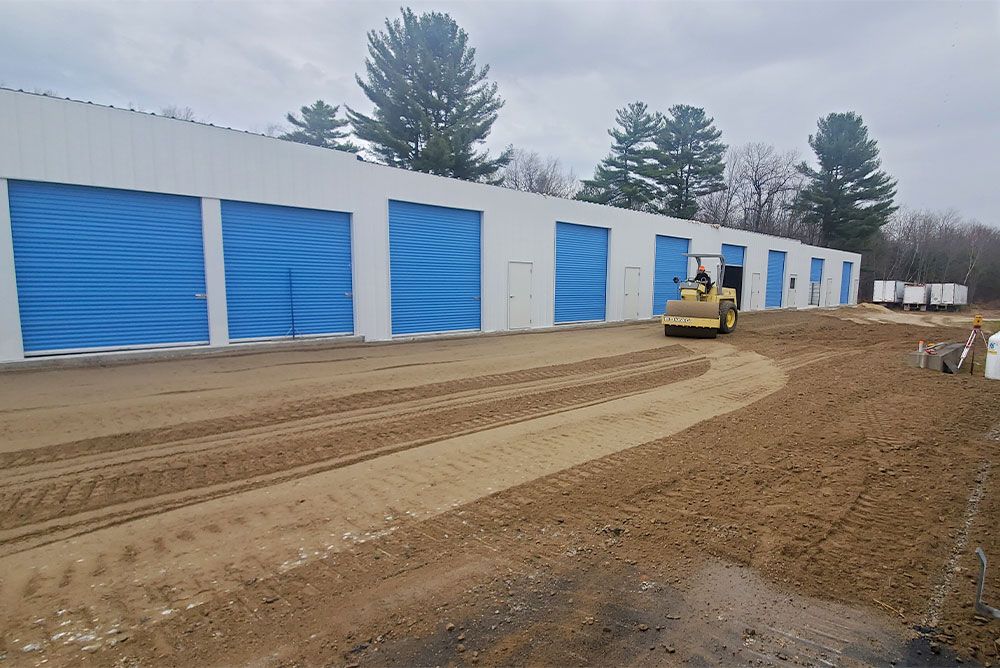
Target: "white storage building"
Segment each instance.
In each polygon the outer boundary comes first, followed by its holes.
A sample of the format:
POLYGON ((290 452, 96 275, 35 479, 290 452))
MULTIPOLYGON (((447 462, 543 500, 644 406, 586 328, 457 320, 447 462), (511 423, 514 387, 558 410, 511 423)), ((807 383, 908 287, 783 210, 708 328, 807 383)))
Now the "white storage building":
POLYGON ((725 253, 729 267, 725 284, 738 288, 742 310, 856 303, 861 255, 802 244, 798 241, 401 170, 360 161, 354 155, 196 123, 8 90, 0 90, 0 362, 32 356, 169 346, 213 346, 294 336, 356 335, 372 341, 442 332, 515 330, 578 322, 647 319, 661 312, 665 301, 677 294, 672 278, 692 271, 684 252, 725 253))

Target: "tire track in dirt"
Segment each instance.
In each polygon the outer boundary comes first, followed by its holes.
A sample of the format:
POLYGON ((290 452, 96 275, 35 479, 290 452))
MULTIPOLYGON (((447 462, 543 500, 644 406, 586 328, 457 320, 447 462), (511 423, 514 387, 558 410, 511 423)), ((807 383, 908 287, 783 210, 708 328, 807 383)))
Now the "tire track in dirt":
MULTIPOLYGON (((836 420, 843 425, 836 440, 820 447, 831 452, 841 451, 848 461, 838 461, 837 455, 821 469, 792 450, 778 458, 766 451, 752 453, 754 469, 770 469, 766 479, 768 502, 764 502, 753 532, 729 521, 726 513, 717 517, 690 500, 711 498, 723 478, 727 482, 748 468, 748 462, 713 463, 697 458, 676 475, 657 473, 657 481, 635 495, 634 502, 637 508, 657 508, 666 516, 690 519, 695 535, 716 555, 741 563, 751 563, 755 553, 766 556, 774 548, 766 526, 786 512, 781 502, 782 496, 794 497, 814 483, 815 510, 799 509, 806 521, 785 537, 784 558, 800 558, 802 572, 817 575, 832 571, 863 580, 866 587, 892 589, 893 581, 887 565, 873 571, 868 565, 904 562, 906 550, 928 537, 913 535, 899 517, 921 512, 912 483, 918 478, 915 467, 881 465, 888 459, 916 457, 918 463, 926 450, 936 455, 920 468, 936 468, 946 456, 927 440, 927 433, 938 433, 925 414, 908 425, 899 416, 907 414, 910 398, 888 398, 876 392, 874 400, 858 396, 836 420), (825 503, 840 510, 832 522, 818 512, 825 503), (853 481, 847 489, 834 485, 832 497, 825 485, 845 480, 853 481), (697 528, 701 523, 712 532, 697 528)), ((589 464, 585 470, 603 472, 599 465, 621 456, 620 467, 634 470, 659 453, 669 458, 670 442, 649 445, 589 464), (635 462, 625 459, 635 454, 635 462)), ((805 351, 782 358, 776 365, 788 371, 830 361, 838 357, 857 358, 857 353, 819 353, 805 351)), ((606 509, 597 509, 591 518, 586 507, 578 511, 595 523, 608 516, 606 509)), ((822 412, 826 392, 803 400, 822 412)), ((818 423, 810 440, 821 438, 824 428, 818 423)), ((895 586, 921 587, 924 582, 898 582, 895 586)), ((533 502, 544 507, 553 500, 536 497, 533 502)), ((741 394, 725 390, 731 397, 741 394)), ((802 424, 808 434, 808 422, 802 424)))
POLYGON ((288 570, 367 540, 390 534, 404 524, 429 518, 496 492, 609 455, 612 466, 619 452, 658 439, 719 413, 730 412, 780 388, 786 377, 772 362, 754 353, 735 353, 727 346, 718 343, 706 348, 712 366, 704 375, 532 419, 433 442, 309 476, 192 505, 55 543, 0 557, 0 570, 13 575, 2 585, 7 628, 53 612, 35 607, 39 604, 68 606, 82 620, 134 622, 142 614, 154 616, 203 601, 206 590, 233 590, 250 579, 288 570), (708 412, 700 402, 687 401, 706 387, 729 387, 708 412), (236 536, 260 535, 261 541, 232 540, 236 536), (129 563, 128 569, 110 568, 110 564, 129 563), (111 601, 101 596, 104 591, 116 593, 111 601))
POLYGON ((247 412, 234 416, 183 423, 166 427, 84 439, 37 448, 0 453, 0 470, 76 458, 91 454, 124 450, 219 434, 251 427, 260 427, 355 410, 388 406, 423 399, 580 374, 610 370, 687 355, 688 351, 680 345, 668 345, 617 355, 598 357, 577 362, 553 365, 394 389, 374 390, 346 395, 319 397, 287 404, 276 410, 247 412))
POLYGON ((904 551, 915 544, 915 538, 897 518, 903 513, 912 513, 913 497, 900 492, 900 479, 909 479, 910 468, 895 470, 881 464, 892 451, 921 448, 923 438, 920 423, 900 424, 899 415, 904 415, 909 408, 908 400, 891 397, 879 397, 877 401, 863 400, 856 403, 844 416, 846 421, 857 425, 858 435, 852 458, 860 483, 852 497, 830 523, 802 548, 802 553, 811 555, 806 568, 813 572, 834 567, 876 587, 887 577, 864 566, 873 563, 890 563, 893 552, 904 551))
MULTIPOLYGON (((391 629, 392 638, 407 638, 418 644, 442 630, 442 619, 471 626, 469 653, 456 654, 454 634, 445 639, 448 651, 427 663, 461 662, 475 648, 489 665, 511 661, 487 642, 489 624, 500 624, 498 648, 523 647, 534 637, 576 650, 600 663, 627 663, 618 656, 579 641, 588 593, 606 601, 614 596, 603 581, 588 591, 578 589, 581 571, 571 573, 577 582, 556 597, 572 596, 567 620, 555 620, 542 603, 549 626, 518 635, 507 624, 504 614, 523 620, 535 600, 549 601, 549 585, 536 575, 576 563, 583 571, 607 578, 606 561, 633 564, 644 581, 658 563, 674 558, 670 545, 680 537, 676 552, 700 558, 729 545, 740 563, 757 556, 779 582, 802 577, 799 537, 812 534, 806 524, 825 520, 820 504, 836 509, 848 503, 842 492, 864 490, 864 474, 881 463, 891 468, 919 467, 922 456, 906 433, 939 433, 926 421, 899 436, 890 429, 870 428, 855 404, 888 394, 878 378, 886 369, 868 358, 850 354, 843 362, 828 362, 792 375, 796 385, 758 406, 694 428, 691 432, 590 462, 425 521, 296 571, 322 593, 323 606, 351 611, 338 617, 309 611, 310 601, 300 582, 281 576, 241 590, 241 594, 257 612, 256 623, 240 619, 240 610, 227 609, 224 593, 202 609, 150 632, 158 640, 154 647, 172 647, 186 658, 248 660, 263 658, 288 664, 318 662, 337 656, 365 663, 390 663, 385 644, 376 639, 368 652, 348 653, 357 643, 391 629), (209 637, 214 629, 225 628, 229 637, 246 639, 255 629, 280 623, 283 629, 268 634, 268 641, 234 659, 240 647, 209 637), (896 448, 893 463, 853 459, 864 454, 866 437, 896 448), (875 371, 864 377, 873 387, 872 398, 841 382, 861 361, 875 371), (627 529, 621 545, 602 550, 608 523, 627 529), (717 448, 715 434, 723 441, 736 435, 754 443, 746 450, 717 448), (485 575, 443 577, 471 563, 494 569, 485 575), (260 605, 260 596, 274 596, 289 603, 288 613, 260 605), (510 597, 510 581, 522 577, 531 596, 510 597), (426 583, 418 597, 405 588, 418 578, 426 583), (464 615, 461 604, 478 599, 483 604, 464 615), (824 406, 832 401, 847 408, 845 416, 824 406), (494 576, 496 589, 478 590, 494 576), (766 513, 776 501, 788 509, 766 513), (823 500, 825 486, 833 486, 834 495, 823 500), (779 418, 786 404, 793 415, 779 418)), ((821 550, 822 569, 813 575, 839 578, 844 584, 830 587, 828 578, 818 582, 837 597, 852 589, 853 568, 874 568, 898 588, 902 564, 878 561, 837 567, 821 550)), ((533 658, 548 663, 583 660, 540 648, 533 658)), ((858 541, 876 542, 879 537, 871 527, 858 533, 858 541)), ((805 355, 781 361, 783 368, 802 367, 805 355)), ((397 663, 420 663, 425 654, 404 654, 397 663)), ((621 622, 622 617, 602 617, 595 626, 598 643, 601 623, 621 622)), ((795 642, 778 648, 795 659, 795 642)), ((810 621, 810 611, 803 611, 792 625, 810 621)), ((909 513, 925 505, 911 496, 909 513)), ((875 597, 898 607, 898 603, 876 591, 875 597)), ((896 504, 897 518, 902 521, 906 506, 896 504)), ((720 628, 713 613, 708 632, 720 628)), ((885 417, 873 413, 871 419, 876 425, 885 417)), ((860 601, 873 607, 870 595, 860 601)), ((756 620, 749 627, 764 629, 756 620)), ((848 663, 827 655, 835 663, 848 663)))
MULTIPOLYGON (((117 526, 131 521, 227 496, 289 481, 430 443, 439 439, 427 438, 420 441, 380 447, 357 455, 327 460, 317 465, 299 467, 250 479, 240 479, 235 482, 208 486, 207 466, 199 466, 196 470, 201 487, 193 492, 164 494, 135 503, 123 503, 101 509, 37 523, 9 531, 0 531, 0 555, 10 554, 86 534, 101 529, 117 526)), ((607 402, 630 394, 615 395, 615 397, 534 414, 531 419, 607 402)), ((675 371, 672 383, 697 375, 703 370, 699 360, 686 369, 678 362, 679 372, 675 371)), ((471 429, 464 432, 451 433, 449 437, 476 433, 483 429, 471 429)), ((495 427, 524 421, 514 419, 491 425, 495 427)), ((95 482, 90 480, 84 488, 89 491, 95 488, 95 482)))
MULTIPOLYGON (((154 460, 140 459, 69 472, 48 480, 29 477, 7 483, 0 504, 4 508, 0 529, 8 530, 110 506, 287 471, 323 461, 351 458, 368 450, 383 451, 408 447, 462 433, 470 433, 639 392, 695 375, 708 367, 700 357, 674 362, 648 365, 586 384, 581 377, 572 386, 517 394, 429 410, 414 411, 401 417, 380 416, 338 428, 312 424, 297 430, 293 426, 283 431, 269 430, 260 435, 221 438, 186 453, 182 447, 170 448, 154 460), (4 502, 17 494, 13 502, 4 502)), ((36 531, 0 532, 0 545, 40 533, 36 531)))
MULTIPOLYGON (((420 569, 429 560, 426 551, 438 546, 446 555, 441 562, 458 565, 472 558, 482 564, 502 560, 500 568, 506 578, 525 577, 538 584, 533 578, 539 570, 556 569, 577 556, 565 550, 594 541, 594 529, 637 511, 627 505, 567 504, 567 489, 572 498, 588 480, 620 480, 622 471, 632 472, 630 483, 647 477, 662 481, 663 472, 653 462, 670 462, 676 466, 676 438, 665 438, 599 458, 480 501, 470 513, 462 509, 431 517, 391 535, 381 536, 346 553, 334 553, 314 561, 316 568, 302 568, 303 580, 310 579, 328 604, 352 606, 356 598, 366 599, 373 594, 368 587, 384 587, 396 594, 410 572, 420 569), (527 516, 548 513, 548 533, 533 533, 538 527, 527 516), (375 579, 375 572, 392 572, 392 580, 375 579), (418 535, 426 539, 419 550, 410 549, 418 535), (330 578, 321 577, 324 570, 332 574, 330 578)), ((668 515, 683 510, 686 499, 711 496, 720 476, 697 479, 689 488, 690 496, 671 493, 662 498, 647 490, 634 498, 634 504, 668 515)), ((257 584, 244 592, 251 608, 259 608, 255 592, 262 591, 298 606, 303 587, 283 575, 258 590, 257 584)), ((205 613, 180 627, 203 624, 202 620, 218 611, 231 618, 234 611, 219 611, 232 596, 225 593, 208 605, 205 613)), ((781 366, 799 368, 808 364, 814 355, 788 355, 781 366)), ((681 466, 673 476, 682 486, 686 477, 699 471, 681 466)), ((695 407, 689 393, 672 400, 695 407)), ((737 377, 725 376, 737 386, 743 385, 737 377)), ((378 614, 377 626, 386 622, 385 614, 378 614)), ((631 523, 632 532, 646 530, 631 523)), ((595 540, 602 543, 606 536, 600 533, 595 540)), ((343 635, 333 632, 330 637, 341 639, 343 635)), ((746 393, 738 387, 735 397, 746 393)), ((715 376, 701 380, 717 381, 715 376)), ((704 514, 694 509, 691 514, 704 514)))

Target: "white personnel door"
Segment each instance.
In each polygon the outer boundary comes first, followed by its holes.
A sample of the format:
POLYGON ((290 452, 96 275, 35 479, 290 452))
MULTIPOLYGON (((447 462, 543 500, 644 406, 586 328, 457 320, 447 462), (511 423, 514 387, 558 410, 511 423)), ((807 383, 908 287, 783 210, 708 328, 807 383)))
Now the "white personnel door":
POLYGON ((761 273, 753 273, 751 277, 751 285, 750 310, 758 310, 762 307, 761 290, 761 273))
POLYGON ((828 306, 837 303, 834 301, 833 286, 833 281, 832 277, 827 279, 826 296, 826 301, 824 305, 828 306))
POLYGON ((533 264, 529 262, 515 262, 509 262, 508 275, 508 328, 512 330, 529 328, 532 324, 532 286, 533 264))
POLYGON ((797 275, 792 273, 789 277, 789 284, 787 300, 787 306, 794 308, 797 307, 796 295, 797 283, 797 275))
POLYGON ((625 286, 624 307, 623 320, 635 320, 639 318, 639 311, 640 271, 640 267, 625 267, 625 286))

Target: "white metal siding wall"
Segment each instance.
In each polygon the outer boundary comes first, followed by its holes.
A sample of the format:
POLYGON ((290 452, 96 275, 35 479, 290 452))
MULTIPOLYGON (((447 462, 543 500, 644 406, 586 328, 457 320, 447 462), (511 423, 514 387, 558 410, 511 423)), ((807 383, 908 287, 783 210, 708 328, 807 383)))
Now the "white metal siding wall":
MULTIPOLYGON (((358 161, 354 155, 214 127, 51 98, 0 90, 0 177, 131 189, 202 197, 204 211, 216 211, 220 198, 350 213, 353 220, 355 331, 370 341, 391 338, 388 227, 388 200, 431 202, 482 212, 482 330, 494 331, 506 329, 508 261, 532 262, 535 287, 531 318, 535 327, 552 326, 554 309, 554 224, 561 220, 610 229, 606 318, 620 320, 623 307, 625 266, 640 266, 642 281, 641 317, 651 317, 654 268, 654 238, 658 234, 691 239, 691 252, 715 252, 723 242, 746 247, 745 272, 747 293, 753 271, 763 273, 769 247, 787 252, 787 272, 807 276, 810 257, 822 257, 829 266, 844 261, 861 262, 857 254, 807 246, 791 240, 581 202, 553 198, 400 170, 358 161)), ((212 288, 223 274, 220 245, 206 233, 206 269, 212 344, 226 344, 225 295, 212 288)), ((0 359, 19 359, 21 346, 17 333, 0 317, 0 359)), ((18 312, 0 262, 0 316, 18 312)), ((794 305, 806 306, 809 291, 797 290, 794 305)), ((218 224, 215 216, 202 221, 209 230, 218 224)), ((0 206, 0 226, 9 229, 0 206)), ((0 229, 0 256, 3 260, 3 233, 0 229)))
POLYGON ((23 358, 23 344, 21 335, 20 318, 15 276, 11 220, 9 213, 7 180, 0 178, 0 361, 15 361, 23 358))

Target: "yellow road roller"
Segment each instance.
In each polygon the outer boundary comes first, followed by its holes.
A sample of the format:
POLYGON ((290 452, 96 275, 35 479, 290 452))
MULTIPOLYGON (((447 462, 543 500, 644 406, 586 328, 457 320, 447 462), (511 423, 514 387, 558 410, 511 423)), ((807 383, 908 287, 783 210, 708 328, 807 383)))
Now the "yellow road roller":
POLYGON ((698 270, 694 277, 682 280, 678 277, 674 277, 673 281, 679 285, 680 300, 667 300, 664 314, 661 319, 666 336, 709 338, 715 338, 719 332, 726 334, 733 332, 737 327, 738 315, 736 289, 722 287, 725 274, 725 260, 722 254, 684 254, 689 258, 695 258, 698 265, 698 270), (703 263, 703 259, 718 259, 717 281, 713 282, 703 263))

